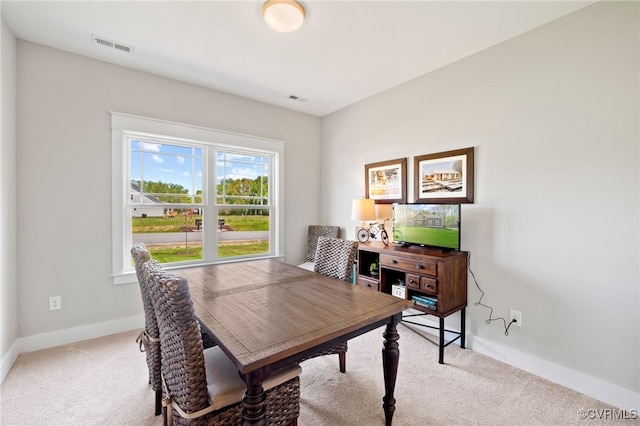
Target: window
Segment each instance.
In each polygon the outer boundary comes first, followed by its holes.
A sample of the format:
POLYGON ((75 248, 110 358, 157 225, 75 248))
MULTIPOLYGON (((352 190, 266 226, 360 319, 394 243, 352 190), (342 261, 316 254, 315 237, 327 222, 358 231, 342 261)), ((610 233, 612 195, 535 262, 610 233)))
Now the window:
POLYGON ((282 215, 278 207, 282 178, 283 142, 116 113, 112 113, 113 217, 113 275, 115 284, 136 281, 130 251, 133 243, 144 242, 154 258, 168 268, 204 263, 213 263, 259 257, 281 256, 282 215))

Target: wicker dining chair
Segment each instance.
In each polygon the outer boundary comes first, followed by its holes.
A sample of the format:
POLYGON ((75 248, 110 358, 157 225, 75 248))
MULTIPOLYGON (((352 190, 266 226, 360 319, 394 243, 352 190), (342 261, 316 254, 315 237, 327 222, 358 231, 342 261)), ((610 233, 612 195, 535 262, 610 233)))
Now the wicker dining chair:
MULTIPOLYGON (((141 265, 149 287, 159 327, 162 364, 161 371, 164 386, 163 417, 164 425, 214 425, 225 426, 240 425, 242 418, 242 399, 247 386, 240 377, 237 369, 218 346, 203 350, 200 331, 186 280, 162 271, 153 259, 141 265)), ((268 425, 296 425, 299 414, 300 387, 299 376, 302 370, 297 364, 272 374, 262 385, 267 394, 266 413, 268 425)))
POLYGON ((305 262, 297 266, 313 271, 317 247, 318 238, 322 236, 327 237, 335 238, 339 237, 340 227, 338 226, 309 225, 307 235, 307 248, 305 262))
MULTIPOLYGON (((159 329, 147 283, 142 273, 142 265, 151 259, 150 253, 144 244, 138 243, 132 247, 131 252, 135 265, 136 273, 140 288, 142 299, 145 318, 145 327, 136 339, 141 351, 146 353, 146 357, 149 373, 149 382, 155 394, 155 415, 161 415, 162 387, 160 372, 161 367, 160 350, 159 329)), ((211 332, 200 324, 203 343, 203 349, 217 345, 211 332)))
POLYGON ((340 280, 350 282, 357 253, 358 243, 359 242, 320 236, 318 240, 315 260, 314 271, 340 280))
MULTIPOLYGON (((357 241, 342 240, 344 239, 320 236, 317 242, 317 246, 315 258, 314 271, 339 280, 350 282, 354 263, 356 258, 358 245, 357 241)), ((346 353, 348 349, 347 341, 343 341, 337 345, 318 353, 314 354, 306 359, 327 355, 338 354, 339 358, 339 368, 342 373, 346 373, 346 353)))
POLYGON ((142 274, 142 265, 151 259, 149 252, 143 244, 137 244, 132 247, 131 252, 135 265, 136 273, 140 288, 142 299, 145 318, 145 327, 135 341, 140 345, 140 350, 146 353, 146 360, 149 372, 149 382, 155 394, 155 415, 161 414, 162 386, 160 371, 161 368, 159 330, 152 302, 148 290, 148 286, 142 274))

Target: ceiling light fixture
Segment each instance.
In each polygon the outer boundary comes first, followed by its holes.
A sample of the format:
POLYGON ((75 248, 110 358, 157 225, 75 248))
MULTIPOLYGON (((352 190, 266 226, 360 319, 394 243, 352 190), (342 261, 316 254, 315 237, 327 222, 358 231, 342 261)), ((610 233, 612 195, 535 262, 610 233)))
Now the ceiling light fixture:
POLYGON ((262 11, 266 23, 273 29, 279 32, 293 32, 300 28, 305 18, 305 10, 301 4, 294 0, 268 0, 263 4, 262 11))

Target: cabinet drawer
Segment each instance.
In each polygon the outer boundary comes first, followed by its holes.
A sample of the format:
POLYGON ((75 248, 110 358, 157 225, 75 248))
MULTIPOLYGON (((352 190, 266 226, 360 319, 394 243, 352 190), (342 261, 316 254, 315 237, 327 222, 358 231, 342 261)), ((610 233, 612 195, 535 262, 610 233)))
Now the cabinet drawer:
POLYGON ((426 277, 420 277, 420 290, 421 290, 426 293, 430 294, 437 295, 437 280, 435 279, 430 278, 426 277))
POLYGON ((386 266, 393 268, 400 269, 410 272, 414 272, 433 276, 437 276, 437 264, 428 262, 395 256, 385 255, 380 255, 380 262, 383 267, 386 266))
POLYGON ((406 286, 409 288, 417 290, 420 289, 420 276, 412 274, 406 274, 406 286))
POLYGON ((379 284, 377 281, 368 279, 364 277, 360 276, 358 276, 356 281, 356 285, 368 288, 374 290, 378 291, 379 289, 379 284))

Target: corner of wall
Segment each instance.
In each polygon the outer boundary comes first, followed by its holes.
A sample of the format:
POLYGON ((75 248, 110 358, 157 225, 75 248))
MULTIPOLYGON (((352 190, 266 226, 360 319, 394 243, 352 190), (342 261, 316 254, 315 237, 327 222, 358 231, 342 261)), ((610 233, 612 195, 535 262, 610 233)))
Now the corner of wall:
POLYGON ((1 46, 0 89, 0 203, 3 207, 0 211, 0 264, 0 356, 2 360, 2 379, 6 375, 17 356, 15 349, 18 332, 17 315, 17 268, 16 264, 17 238, 15 223, 17 219, 17 189, 16 152, 17 148, 16 127, 17 94, 16 90, 17 72, 17 64, 16 39, 0 14, 0 42, 1 46))
POLYGON ((20 344, 16 339, 7 352, 2 356, 2 360, 0 366, 0 383, 2 383, 6 377, 19 356, 20 352, 19 348, 20 344))

